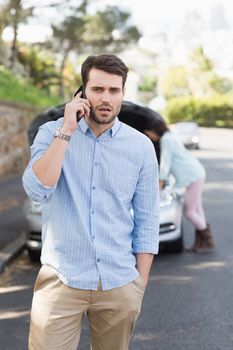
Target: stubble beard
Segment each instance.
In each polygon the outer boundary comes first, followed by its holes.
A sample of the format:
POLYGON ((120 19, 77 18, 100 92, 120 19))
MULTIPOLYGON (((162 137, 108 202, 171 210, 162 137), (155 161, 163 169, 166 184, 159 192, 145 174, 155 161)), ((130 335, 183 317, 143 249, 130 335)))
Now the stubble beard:
POLYGON ((91 109, 89 117, 93 122, 99 125, 103 125, 112 124, 115 119, 119 113, 121 108, 121 104, 117 109, 118 110, 111 115, 109 116, 99 116, 91 109))

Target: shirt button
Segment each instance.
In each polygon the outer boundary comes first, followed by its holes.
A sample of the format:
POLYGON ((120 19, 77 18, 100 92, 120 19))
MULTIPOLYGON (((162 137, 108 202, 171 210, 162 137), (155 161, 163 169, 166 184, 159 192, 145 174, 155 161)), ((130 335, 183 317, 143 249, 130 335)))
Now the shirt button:
POLYGON ((96 188, 97 187, 93 186, 92 189, 95 190, 96 188))
POLYGON ((99 143, 99 140, 96 141, 99 143))
POLYGON ((92 210, 91 213, 94 214, 94 210, 92 210))
POLYGON ((98 166, 98 162, 95 162, 95 166, 98 166))
POLYGON ((97 262, 100 262, 100 259, 98 257, 97 262))

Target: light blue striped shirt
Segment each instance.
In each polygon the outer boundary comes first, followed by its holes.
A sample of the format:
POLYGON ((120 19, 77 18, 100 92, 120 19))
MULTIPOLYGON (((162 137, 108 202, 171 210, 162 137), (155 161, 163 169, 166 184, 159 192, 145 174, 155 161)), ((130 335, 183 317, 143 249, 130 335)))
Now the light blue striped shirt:
POLYGON ((62 125, 63 117, 55 121, 49 122, 40 127, 31 149, 31 160, 23 175, 23 185, 28 195, 31 199, 42 203, 42 248, 41 263, 53 266, 62 282, 71 287, 92 290, 97 290, 100 278, 103 290, 107 290, 125 285, 135 279, 138 275, 135 253, 150 253, 157 254, 159 239, 159 212, 158 169, 154 146, 148 138, 134 129, 116 119, 114 125, 99 137, 94 135, 83 117, 79 123, 77 129, 73 134, 65 155, 61 175, 57 184, 52 187, 46 187, 38 179, 32 169, 32 164, 42 156, 52 141, 55 130, 62 125))

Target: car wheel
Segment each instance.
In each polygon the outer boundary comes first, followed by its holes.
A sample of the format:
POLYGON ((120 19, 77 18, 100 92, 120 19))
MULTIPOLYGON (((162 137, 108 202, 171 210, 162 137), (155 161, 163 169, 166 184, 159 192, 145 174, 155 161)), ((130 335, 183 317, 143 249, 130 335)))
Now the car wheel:
POLYGON ((184 248, 183 233, 183 225, 181 225, 181 235, 177 240, 167 243, 164 248, 164 251, 168 253, 182 253, 184 248))
POLYGON ((40 254, 41 256, 40 252, 39 252, 35 250, 27 249, 28 251, 29 258, 30 258, 32 262, 40 262, 40 254))
POLYGON ((182 253, 183 251, 183 237, 180 237, 179 239, 167 245, 166 244, 165 250, 166 252, 171 253, 182 253))

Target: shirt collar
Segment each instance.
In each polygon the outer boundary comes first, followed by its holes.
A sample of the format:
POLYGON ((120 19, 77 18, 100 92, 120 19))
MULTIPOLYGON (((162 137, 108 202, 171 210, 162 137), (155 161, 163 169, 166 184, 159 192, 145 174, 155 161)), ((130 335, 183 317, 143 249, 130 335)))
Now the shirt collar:
MULTIPOLYGON (((120 128, 122 124, 119 120, 118 117, 116 117, 113 126, 109 129, 107 130, 109 131, 111 136, 114 137, 120 128)), ((80 121, 79 120, 78 125, 81 130, 85 135, 89 129, 90 131, 90 127, 86 121, 84 117, 82 117, 80 121)))
POLYGON ((89 128, 90 130, 90 128, 84 117, 82 117, 78 123, 78 125, 81 130, 85 135, 87 131, 89 128))
POLYGON ((114 137, 120 128, 122 124, 119 120, 118 117, 116 117, 113 125, 110 129, 111 135, 113 137, 114 137))

